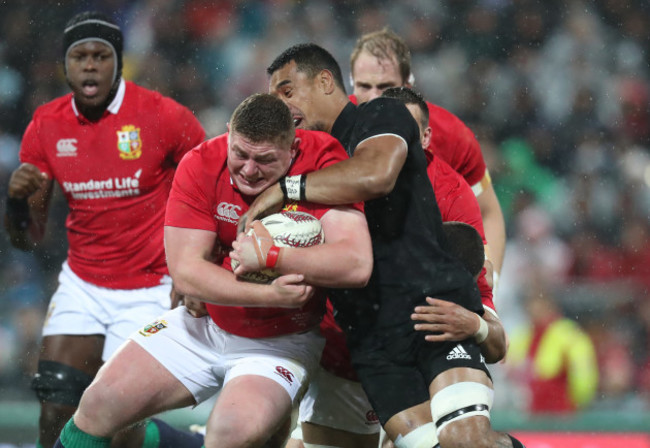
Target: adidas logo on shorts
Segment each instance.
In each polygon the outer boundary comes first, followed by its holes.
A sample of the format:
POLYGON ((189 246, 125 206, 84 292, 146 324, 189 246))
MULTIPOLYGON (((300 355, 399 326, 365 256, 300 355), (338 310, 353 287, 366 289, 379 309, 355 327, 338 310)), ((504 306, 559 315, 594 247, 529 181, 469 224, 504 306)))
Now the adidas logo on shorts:
POLYGON ((449 352, 449 353, 446 358, 447 360, 462 359, 471 359, 471 357, 460 344, 456 346, 449 352))

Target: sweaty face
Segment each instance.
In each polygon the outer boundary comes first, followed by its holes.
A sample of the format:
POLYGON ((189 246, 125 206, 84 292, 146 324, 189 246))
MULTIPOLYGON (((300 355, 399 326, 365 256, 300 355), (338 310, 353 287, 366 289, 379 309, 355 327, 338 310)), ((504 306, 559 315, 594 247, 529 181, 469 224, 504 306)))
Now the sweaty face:
POLYGON ((289 108, 292 114, 296 128, 314 130, 326 131, 326 127, 324 121, 319 112, 318 101, 326 99, 321 96, 322 93, 317 84, 316 78, 310 80, 304 72, 297 71, 296 62, 292 61, 272 74, 269 83, 269 93, 281 99, 289 108))
POLYGON ((353 89, 353 93, 357 98, 359 103, 366 102, 380 96, 386 88, 403 86, 404 83, 400 75, 397 62, 393 59, 379 59, 366 51, 362 51, 355 62, 352 71, 352 77, 354 82, 353 89))
POLYGON ((286 173, 295 154, 295 150, 290 145, 284 146, 277 142, 259 142, 255 143, 235 132, 230 131, 228 138, 228 151, 227 164, 233 181, 242 194, 250 196, 256 196, 273 184, 286 173))
POLYGON ((74 94, 75 101, 81 109, 105 106, 113 84, 114 69, 117 62, 111 48, 107 45, 98 41, 90 41, 73 46, 67 54, 66 63, 66 74, 68 82, 74 94))

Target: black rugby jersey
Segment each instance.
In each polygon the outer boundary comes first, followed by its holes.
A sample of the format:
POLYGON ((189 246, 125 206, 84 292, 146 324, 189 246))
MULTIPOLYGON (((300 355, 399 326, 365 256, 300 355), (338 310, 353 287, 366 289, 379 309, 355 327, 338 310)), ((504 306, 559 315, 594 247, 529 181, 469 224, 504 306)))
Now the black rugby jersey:
POLYGON ((401 333, 414 331, 410 316, 416 305, 426 304, 426 296, 453 301, 472 311, 482 314, 483 309, 476 283, 461 263, 446 252, 441 216, 431 184, 426 171, 427 161, 420 143, 418 125, 404 104, 396 99, 380 97, 357 107, 350 103, 343 110, 333 125, 332 135, 339 140, 351 156, 359 143, 371 137, 383 134, 393 134, 404 139, 408 146, 408 155, 392 192, 386 196, 365 202, 365 211, 372 242, 374 261, 373 274, 368 285, 361 289, 333 290, 329 295, 336 309, 337 321, 348 335, 349 340, 366 335, 371 331, 381 333, 401 333))

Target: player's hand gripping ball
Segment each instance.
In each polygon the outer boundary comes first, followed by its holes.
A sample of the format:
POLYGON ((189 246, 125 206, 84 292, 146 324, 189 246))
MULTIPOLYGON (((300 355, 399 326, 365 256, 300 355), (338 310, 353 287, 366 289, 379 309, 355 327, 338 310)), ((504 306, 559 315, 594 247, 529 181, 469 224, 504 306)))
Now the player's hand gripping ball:
MULTIPOLYGON (((260 221, 255 221, 246 235, 251 236, 251 240, 257 259, 258 265, 262 268, 258 271, 245 273, 238 276, 247 281, 266 284, 271 282, 280 275, 273 268, 265 268, 267 257, 272 246, 281 247, 308 247, 324 243, 324 235, 320 221, 308 212, 286 211, 267 216, 260 221)), ((234 271, 239 265, 238 260, 232 259, 231 265, 234 271)))

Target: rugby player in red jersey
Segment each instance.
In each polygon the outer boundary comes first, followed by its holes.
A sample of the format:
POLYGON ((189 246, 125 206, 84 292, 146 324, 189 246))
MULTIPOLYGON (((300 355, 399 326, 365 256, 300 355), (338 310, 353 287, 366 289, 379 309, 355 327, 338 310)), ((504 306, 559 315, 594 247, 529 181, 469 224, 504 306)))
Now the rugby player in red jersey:
POLYGON ((334 138, 323 132, 295 131, 292 115, 282 101, 268 94, 256 94, 241 103, 230 118, 229 132, 199 145, 184 157, 177 170, 167 206, 165 222, 165 247, 170 273, 179 292, 205 303, 208 315, 182 306, 168 312, 133 335, 105 365, 84 394, 77 412, 64 428, 58 446, 69 448, 92 446, 107 447, 113 433, 145 416, 173 408, 195 405, 220 392, 206 426, 205 447, 237 447, 264 446, 283 423, 288 422, 294 402, 302 394, 312 371, 317 367, 324 341, 318 329, 326 305, 322 287, 361 287, 367 283, 372 269, 371 243, 361 204, 325 206, 298 200, 287 203, 284 209, 308 212, 321 220, 326 240, 322 245, 300 248, 278 248, 262 233, 252 236, 237 235, 238 218, 258 194, 284 176, 314 171, 347 159, 345 151, 334 138), (241 262, 237 270, 272 268, 284 275, 267 284, 258 284, 239 280, 231 270, 231 256, 241 262), (246 247, 256 246, 265 259, 252 267, 242 255, 246 247))
MULTIPOLYGON (((165 206, 176 166, 187 151, 204 140, 205 132, 190 110, 171 99, 122 79, 122 32, 112 19, 99 13, 85 12, 68 21, 63 37, 66 80, 73 91, 38 108, 23 136, 20 153, 21 165, 13 172, 9 182, 6 224, 13 245, 23 249, 32 249, 44 237, 55 180, 61 188, 69 209, 67 220, 68 255, 59 277, 59 286, 51 299, 44 327, 38 370, 32 384, 41 404, 38 447, 51 447, 63 426, 73 413, 85 388, 89 385, 102 364, 144 319, 155 317, 170 308, 171 279, 168 274, 163 247, 163 223, 165 206)), ((182 436, 162 421, 150 422, 148 433, 178 446, 201 446, 200 437, 182 436), (189 437, 187 445, 176 437, 189 437)), ((120 446, 140 447, 145 432, 142 426, 138 437, 132 431, 120 446)))

